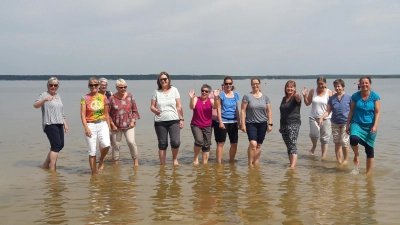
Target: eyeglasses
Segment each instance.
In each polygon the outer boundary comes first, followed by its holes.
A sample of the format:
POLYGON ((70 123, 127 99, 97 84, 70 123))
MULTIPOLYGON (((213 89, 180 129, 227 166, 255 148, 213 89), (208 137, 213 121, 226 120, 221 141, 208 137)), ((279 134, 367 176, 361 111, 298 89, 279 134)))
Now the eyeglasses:
POLYGON ((224 85, 232 85, 234 83, 224 83, 224 85))
POLYGON ((211 91, 207 90, 201 90, 201 92, 209 93, 211 91))
POLYGON ((50 84, 47 86, 52 87, 58 87, 58 84, 50 84))
POLYGON ((100 85, 98 84, 90 84, 87 86, 92 87, 98 87, 100 85))
POLYGON ((167 78, 161 78, 160 81, 163 81, 165 82, 169 79, 167 78))
POLYGON ((117 88, 122 89, 126 89, 128 87, 126 86, 120 86, 117 88))
POLYGON ((253 83, 250 85, 257 86, 255 85, 260 85, 260 83, 253 83))

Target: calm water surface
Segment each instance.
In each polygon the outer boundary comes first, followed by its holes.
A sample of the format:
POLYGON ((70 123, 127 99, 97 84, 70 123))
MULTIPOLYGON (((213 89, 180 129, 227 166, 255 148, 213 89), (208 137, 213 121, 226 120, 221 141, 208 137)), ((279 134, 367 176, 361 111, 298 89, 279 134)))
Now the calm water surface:
MULTIPOLYGON (((400 217, 400 183, 398 141, 400 118, 398 112, 397 97, 391 93, 397 93, 398 79, 374 79, 372 88, 381 95, 381 117, 376 145, 375 162, 372 176, 365 177, 365 154, 361 154, 361 175, 349 175, 353 168, 351 161, 347 166, 338 165, 335 159, 332 140, 329 147, 327 159, 323 161, 307 154, 310 147, 308 120, 309 107, 302 105, 302 124, 298 142, 299 156, 296 171, 286 171, 288 160, 285 147, 279 132, 279 105, 283 95, 285 80, 262 80, 262 90, 271 100, 274 126, 272 132, 267 135, 263 145, 260 166, 251 169, 247 167, 247 136, 240 131, 236 163, 230 164, 226 161, 221 165, 215 164, 215 149, 211 151, 210 165, 191 166, 193 139, 189 125, 192 113, 189 109, 188 90, 194 88, 199 95, 200 86, 207 82, 213 87, 220 87, 221 81, 171 81, 180 90, 186 124, 181 133, 181 146, 179 156, 180 166, 172 166, 170 150, 168 153, 168 165, 164 167, 159 166, 156 136, 153 127, 153 115, 149 109, 151 95, 156 87, 156 81, 127 81, 129 90, 136 99, 141 117, 136 128, 141 167, 134 168, 126 144, 121 149, 121 163, 116 168, 108 155, 105 171, 91 178, 83 129, 79 114, 79 101, 81 96, 88 92, 86 81, 61 81, 59 92, 62 98, 70 131, 66 136, 66 145, 59 155, 57 173, 52 173, 37 167, 44 161, 50 145, 41 128, 41 114, 39 109, 34 109, 32 105, 40 93, 46 90, 46 81, 0 81, 0 99, 2 103, 0 141, 2 156, 0 160, 0 224, 165 224, 256 224, 397 224, 400 217)), ((238 80, 233 82, 241 97, 247 92, 251 91, 250 80, 238 80)), ((296 80, 298 93, 304 85, 310 89, 316 86, 314 80, 296 80)), ((347 85, 345 91, 350 94, 356 91, 355 80, 345 80, 347 85)), ((328 80, 328 88, 333 89, 332 80, 328 80)), ((108 88, 115 92, 113 80, 108 88)), ((225 161, 228 156, 227 145, 224 152, 225 161)))

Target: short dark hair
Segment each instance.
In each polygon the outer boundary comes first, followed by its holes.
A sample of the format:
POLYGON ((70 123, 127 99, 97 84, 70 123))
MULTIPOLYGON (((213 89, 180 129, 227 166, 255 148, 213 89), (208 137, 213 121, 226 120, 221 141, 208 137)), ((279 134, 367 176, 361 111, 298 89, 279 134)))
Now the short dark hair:
POLYGON ((342 85, 340 86, 345 87, 345 82, 341 79, 336 79, 333 83, 334 87, 336 85, 342 85))
POLYGON ((230 76, 226 76, 224 79, 224 85, 226 81, 227 80, 231 80, 232 82, 232 90, 231 88, 232 92, 234 90, 233 81, 232 77, 230 76))

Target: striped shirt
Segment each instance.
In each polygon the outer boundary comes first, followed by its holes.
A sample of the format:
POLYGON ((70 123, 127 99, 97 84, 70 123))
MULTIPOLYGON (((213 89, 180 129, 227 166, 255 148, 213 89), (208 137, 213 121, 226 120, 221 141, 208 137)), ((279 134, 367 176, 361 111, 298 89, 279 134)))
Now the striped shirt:
MULTIPOLYGON (((42 121, 43 131, 46 125, 57 124, 63 124, 63 119, 65 119, 64 111, 63 109, 63 105, 60 97, 61 96, 56 93, 56 98, 50 101, 46 101, 41 107, 42 115, 42 121)), ((51 96, 47 91, 42 93, 41 93, 35 103, 51 96)))

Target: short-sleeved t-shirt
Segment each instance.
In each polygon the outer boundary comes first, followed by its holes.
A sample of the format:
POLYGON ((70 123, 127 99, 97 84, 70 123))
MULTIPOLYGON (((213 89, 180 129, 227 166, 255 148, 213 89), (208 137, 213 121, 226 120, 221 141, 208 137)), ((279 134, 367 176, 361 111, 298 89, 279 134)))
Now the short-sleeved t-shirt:
POLYGON ((280 124, 283 125, 297 124, 301 125, 301 117, 300 115, 301 101, 299 102, 296 101, 295 97, 292 97, 287 103, 286 101, 286 97, 283 97, 280 107, 280 112, 281 116, 280 120, 280 124))
POLYGON ((176 104, 176 99, 180 99, 180 95, 177 88, 176 88, 172 86, 169 91, 168 93, 163 93, 162 90, 155 90, 151 99, 156 101, 156 108, 160 110, 160 115, 155 115, 154 120, 156 122, 178 120, 180 119, 177 111, 176 104))
POLYGON ((339 95, 335 94, 329 98, 328 103, 331 107, 332 112, 331 121, 336 124, 346 124, 347 122, 348 115, 350 110, 351 96, 348 94, 344 94, 340 100, 339 101, 338 96, 339 95))
POLYGON ((361 92, 357 92, 352 95, 351 100, 356 103, 355 104, 354 113, 352 119, 354 122, 362 124, 370 124, 374 123, 375 115, 375 102, 379 100, 380 100, 380 96, 375 92, 371 91, 370 94, 369 98, 367 100, 363 100, 361 96, 361 92))
POLYGON ((80 104, 82 105, 86 105, 86 120, 87 122, 91 122, 104 119, 106 118, 104 111, 105 109, 105 105, 109 104, 108 103, 108 100, 106 96, 102 94, 97 94, 94 96, 87 94, 81 98, 80 104))
MULTIPOLYGON (((42 127, 44 131, 44 129, 46 125, 59 124, 63 124, 63 119, 65 119, 63 107, 63 103, 62 103, 60 95, 59 96, 56 92, 56 96, 53 100, 44 102, 45 103, 41 106, 42 116, 42 127)), ((41 93, 35 103, 44 99, 48 99, 51 95, 46 91, 46 92, 41 93)))
POLYGON ((226 97, 225 93, 223 92, 218 96, 220 97, 221 105, 221 112, 222 122, 225 123, 232 123, 237 122, 236 113, 236 107, 239 101, 240 97, 238 93, 236 92, 232 92, 234 93, 234 97, 230 98, 226 97))
POLYGON ((254 97, 252 93, 248 93, 250 94, 245 94, 243 97, 242 102, 247 103, 248 103, 246 110, 246 115, 245 122, 248 123, 261 123, 266 122, 268 121, 267 108, 267 104, 270 104, 270 101, 268 97, 264 94, 263 94, 258 98, 254 97))

